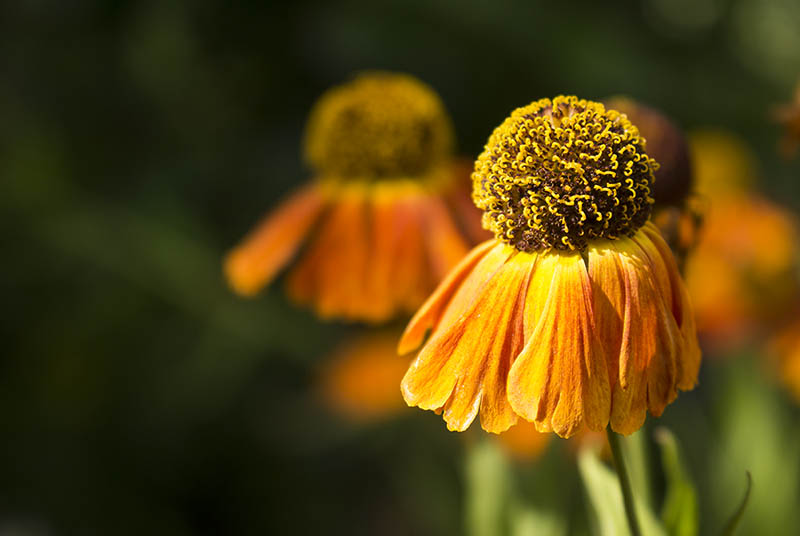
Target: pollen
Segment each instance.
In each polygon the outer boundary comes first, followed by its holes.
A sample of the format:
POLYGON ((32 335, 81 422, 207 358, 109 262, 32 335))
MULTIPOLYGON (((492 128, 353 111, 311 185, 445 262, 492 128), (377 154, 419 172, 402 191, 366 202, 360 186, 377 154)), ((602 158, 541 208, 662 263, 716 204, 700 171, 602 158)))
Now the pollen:
POLYGON ((350 82, 332 89, 322 96, 313 109, 308 124, 306 138, 306 159, 319 175, 331 178, 370 180, 404 177, 420 177, 451 157, 453 142, 452 125, 440 99, 429 87, 411 76, 381 72, 372 72, 360 75, 350 82))
POLYGON ((585 251, 590 241, 597 239, 616 239, 632 235, 648 221, 654 199, 650 195, 657 163, 645 153, 645 140, 624 114, 606 108, 600 103, 579 99, 573 96, 559 96, 553 99, 542 99, 514 111, 492 134, 475 164, 473 175, 473 201, 484 212, 483 225, 499 239, 525 252, 549 249, 585 251))

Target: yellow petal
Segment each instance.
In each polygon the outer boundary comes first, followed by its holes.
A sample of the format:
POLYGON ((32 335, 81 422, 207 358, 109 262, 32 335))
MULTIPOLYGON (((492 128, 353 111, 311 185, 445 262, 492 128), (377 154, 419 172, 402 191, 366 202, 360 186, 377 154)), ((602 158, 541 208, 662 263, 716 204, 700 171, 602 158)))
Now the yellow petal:
POLYGON ((530 284, 528 304, 534 299, 539 299, 544 291, 539 285, 547 285, 548 294, 536 326, 524 349, 512 366, 508 382, 508 397, 513 408, 521 417, 534 422, 540 431, 552 430, 562 437, 569 437, 578 431, 584 422, 592 430, 601 430, 607 425, 610 411, 610 392, 608 374, 604 353, 595 333, 591 284, 581 255, 577 253, 554 252, 541 256, 530 284))
POLYGON ((425 224, 426 243, 434 278, 436 283, 446 276, 450 269, 458 263, 468 252, 468 246, 455 225, 451 216, 444 202, 437 197, 430 197, 427 202, 425 224))

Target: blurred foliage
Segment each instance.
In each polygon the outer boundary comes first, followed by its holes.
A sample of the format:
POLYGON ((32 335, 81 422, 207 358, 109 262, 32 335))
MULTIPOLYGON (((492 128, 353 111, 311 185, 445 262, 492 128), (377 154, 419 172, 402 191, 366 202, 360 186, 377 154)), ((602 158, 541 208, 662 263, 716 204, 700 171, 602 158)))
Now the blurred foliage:
MULTIPOLYGON (((237 299, 223 286, 220 257, 263 212, 308 175, 299 157, 302 130, 309 107, 323 90, 363 68, 412 72, 438 90, 453 115, 462 153, 475 156, 493 127, 514 107, 565 91, 594 99, 624 93, 664 110, 684 127, 716 125, 735 131, 756 149, 766 191, 797 207, 799 164, 775 158, 779 130, 767 120, 771 106, 789 99, 797 68, 798 10, 793 0, 681 2, 683 9, 661 0, 622 4, 397 0, 328 2, 26 1, 0 4, 0 226, 4 255, 0 270, 3 297, 0 424, 4 438, 0 463, 0 532, 20 534, 463 534, 465 438, 446 432, 437 416, 411 410, 400 419, 360 427, 332 414, 309 393, 317 367, 331 346, 359 328, 324 324, 287 304, 278 285, 251 302, 237 299)), ((769 381, 756 350, 729 361, 707 359, 698 390, 681 396, 660 421, 675 432, 686 452, 686 470, 698 483, 700 534, 719 529, 742 498, 744 470, 751 470, 755 486, 738 534, 793 534, 800 530, 800 433, 797 408, 769 381)), ((589 531, 575 464, 558 442, 539 462, 518 463, 509 529, 514 535, 548 533, 589 531)))

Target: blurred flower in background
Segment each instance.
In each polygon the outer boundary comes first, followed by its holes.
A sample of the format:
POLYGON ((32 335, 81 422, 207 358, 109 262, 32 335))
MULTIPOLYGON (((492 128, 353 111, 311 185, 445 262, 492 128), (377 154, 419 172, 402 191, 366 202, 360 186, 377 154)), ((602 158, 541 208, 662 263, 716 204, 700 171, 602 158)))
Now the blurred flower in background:
POLYGON ((706 130, 694 132, 690 139, 695 166, 696 190, 707 206, 701 236, 687 263, 686 282, 694 303, 697 316, 698 331, 703 339, 716 347, 731 347, 760 333, 778 323, 794 310, 798 290, 797 267, 797 229, 794 215, 756 191, 756 170, 752 152, 744 143, 730 133, 706 130))
POLYGON ((627 117, 596 103, 571 97, 543 99, 516 110, 492 134, 473 172, 473 200, 484 212, 484 225, 497 237, 475 248, 448 276, 411 321, 400 343, 401 353, 420 347, 429 328, 433 331, 403 379, 402 390, 408 404, 441 412, 449 430, 465 431, 479 414, 482 428, 493 433, 505 432, 522 417, 542 432, 553 431, 563 437, 571 437, 585 427, 601 431, 609 424, 615 431, 630 434, 642 426, 647 412, 659 417, 678 392, 695 386, 700 360, 691 306, 670 250, 649 218, 652 201, 648 194, 656 163, 644 151, 642 138, 627 117))
POLYGON ((306 138, 306 157, 317 179, 285 201, 228 255, 224 267, 232 289, 243 295, 252 295, 268 283, 307 244, 288 277, 288 293, 298 303, 311 305, 321 317, 381 323, 399 313, 412 312, 454 264, 469 250, 469 233, 473 234, 478 211, 469 212, 457 198, 467 180, 464 165, 454 158, 452 126, 439 97, 427 86, 408 75, 377 72, 365 73, 323 95, 310 115, 306 138))
POLYGON ((398 386, 408 366, 408 361, 397 355, 398 332, 386 331, 367 335, 347 341, 323 363, 318 379, 318 385, 322 399, 328 408, 345 417, 357 422, 386 418, 395 414, 406 407, 402 399, 398 386))

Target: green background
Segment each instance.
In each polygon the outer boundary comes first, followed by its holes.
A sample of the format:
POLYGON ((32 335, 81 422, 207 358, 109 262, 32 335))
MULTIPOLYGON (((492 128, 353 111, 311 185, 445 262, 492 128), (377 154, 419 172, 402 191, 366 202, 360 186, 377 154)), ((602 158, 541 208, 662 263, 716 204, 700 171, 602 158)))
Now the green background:
MULTIPOLYGON (((798 162, 783 162, 775 152, 780 131, 768 118, 773 106, 789 100, 800 70, 800 3, 790 0, 649 0, 642 2, 431 1, 417 0, 326 2, 56 1, 30 0, 0 4, 0 214, 2 306, 0 380, 0 534, 461 534, 465 531, 464 446, 479 437, 476 429, 462 437, 447 432, 439 417, 413 409, 390 421, 360 427, 331 414, 310 392, 316 372, 330 348, 360 328, 320 323, 310 314, 290 307, 278 284, 250 302, 232 296, 221 277, 221 257, 267 209, 310 176, 301 156, 302 131, 309 107, 325 89, 364 69, 405 70, 438 90, 454 119, 461 153, 474 158, 492 130, 512 108, 564 92, 597 99, 623 93, 662 109, 684 127, 722 126, 741 136, 756 150, 763 189, 790 207, 799 204, 798 162)), ((797 534, 800 437, 797 406, 763 373, 756 347, 724 359, 706 358, 697 391, 681 395, 660 420, 678 435, 700 495, 701 534, 716 533, 743 493, 745 468, 754 472, 754 495, 740 534, 797 534)), ((571 453, 554 441, 544 463, 514 466, 530 504, 567 519, 572 533, 587 531, 583 495, 571 453)))

